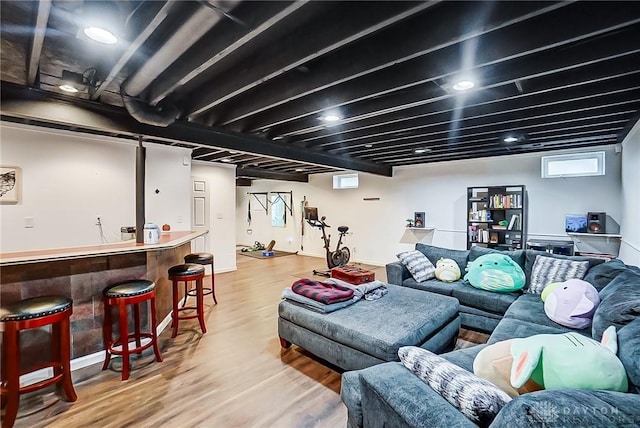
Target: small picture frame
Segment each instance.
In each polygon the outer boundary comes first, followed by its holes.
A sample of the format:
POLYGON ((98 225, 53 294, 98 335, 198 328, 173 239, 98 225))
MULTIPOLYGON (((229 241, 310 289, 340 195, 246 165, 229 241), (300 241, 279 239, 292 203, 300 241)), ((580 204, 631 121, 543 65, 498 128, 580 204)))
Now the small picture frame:
POLYGON ((414 212, 414 226, 412 227, 419 228, 424 228, 425 226, 425 213, 423 212, 414 212))
POLYGON ((5 204, 16 204, 20 203, 21 189, 21 168, 16 166, 6 165, 0 165, 0 203, 5 204))

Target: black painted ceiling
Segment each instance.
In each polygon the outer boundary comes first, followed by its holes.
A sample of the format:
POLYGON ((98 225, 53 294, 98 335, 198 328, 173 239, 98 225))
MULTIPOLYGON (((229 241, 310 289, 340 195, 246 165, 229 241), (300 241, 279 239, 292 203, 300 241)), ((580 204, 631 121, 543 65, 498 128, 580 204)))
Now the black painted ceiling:
POLYGON ((640 106, 640 1, 529 2, 521 1, 482 2, 324 1, 147 1, 97 2, 116 6, 122 36, 118 45, 101 45, 85 37, 79 27, 95 2, 69 1, 1 1, 2 119, 99 133, 194 148, 193 159, 238 164, 238 176, 305 180, 308 174, 352 169, 390 176, 394 166, 620 143, 638 117, 640 106), (77 94, 65 95, 59 88, 64 70, 84 74, 85 88, 77 94), (456 80, 471 76, 477 86, 462 93, 451 89, 456 80), (335 123, 320 119, 330 113, 342 118, 335 123), (504 142, 506 136, 514 136, 518 141, 504 142))

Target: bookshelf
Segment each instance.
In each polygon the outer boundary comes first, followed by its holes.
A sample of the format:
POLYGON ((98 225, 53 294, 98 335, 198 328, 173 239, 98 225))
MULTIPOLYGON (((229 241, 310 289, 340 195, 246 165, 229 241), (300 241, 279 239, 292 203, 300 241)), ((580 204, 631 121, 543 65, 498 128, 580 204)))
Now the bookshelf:
POLYGON ((499 186, 467 187, 467 250, 475 245, 504 250, 523 249, 527 239, 526 234, 526 189, 524 185, 514 185, 510 186, 499 186))

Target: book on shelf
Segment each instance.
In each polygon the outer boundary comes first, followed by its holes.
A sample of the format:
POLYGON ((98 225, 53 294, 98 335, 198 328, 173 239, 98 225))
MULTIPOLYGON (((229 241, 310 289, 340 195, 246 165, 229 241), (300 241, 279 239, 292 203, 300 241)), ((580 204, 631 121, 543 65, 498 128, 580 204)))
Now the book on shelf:
POLYGON ((513 214, 511 217, 508 227, 508 230, 519 230, 520 228, 520 215, 516 214, 513 214))
POLYGON ((507 226, 496 224, 498 225, 493 225, 490 227, 494 230, 507 230, 507 226))

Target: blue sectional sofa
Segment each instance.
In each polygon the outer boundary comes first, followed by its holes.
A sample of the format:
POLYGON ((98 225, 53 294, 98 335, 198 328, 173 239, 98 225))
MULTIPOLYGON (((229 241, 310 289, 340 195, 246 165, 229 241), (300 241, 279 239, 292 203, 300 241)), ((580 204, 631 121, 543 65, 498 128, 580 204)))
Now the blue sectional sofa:
MULTIPOLYGON (((507 253, 521 264, 529 281, 533 262, 536 255, 589 261, 589 268, 584 279, 598 288, 601 301, 590 327, 580 330, 571 330, 553 322, 546 316, 540 296, 524 293, 497 294, 476 289, 461 281, 451 284, 444 284, 438 281, 415 282, 401 263, 387 264, 388 282, 431 292, 452 296, 459 300, 461 323, 469 328, 491 332, 488 343, 441 354, 443 358, 472 373, 473 359, 487 345, 503 340, 546 333, 562 333, 574 331, 599 341, 605 329, 611 325, 616 326, 618 335, 618 356, 622 362, 629 378, 629 392, 573 390, 544 390, 520 395, 508 403, 498 414, 490 427, 636 427, 640 425, 640 269, 617 260, 608 261, 561 256, 529 250, 507 253)), ((388 362, 360 370, 343 373, 341 396, 348 410, 348 427, 459 427, 476 425, 419 378, 398 362, 388 362)), ((424 253, 434 264, 440 257, 451 258, 457 261, 463 271, 468 261, 493 250, 475 247, 468 251, 452 250, 419 244, 415 247, 424 253)))

